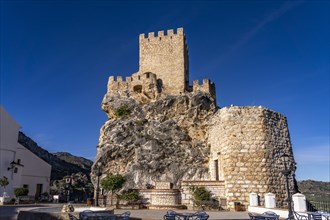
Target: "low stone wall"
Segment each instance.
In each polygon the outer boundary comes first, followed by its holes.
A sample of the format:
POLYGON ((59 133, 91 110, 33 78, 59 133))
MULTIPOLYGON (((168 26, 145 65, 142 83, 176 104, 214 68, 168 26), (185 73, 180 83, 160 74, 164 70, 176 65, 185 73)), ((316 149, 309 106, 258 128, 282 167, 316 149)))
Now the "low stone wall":
POLYGON ((147 207, 150 209, 166 209, 181 208, 180 201, 179 202, 180 196, 180 190, 178 189, 144 189, 146 190, 141 190, 139 191, 141 196, 143 197, 143 201, 147 201, 148 202, 147 207))

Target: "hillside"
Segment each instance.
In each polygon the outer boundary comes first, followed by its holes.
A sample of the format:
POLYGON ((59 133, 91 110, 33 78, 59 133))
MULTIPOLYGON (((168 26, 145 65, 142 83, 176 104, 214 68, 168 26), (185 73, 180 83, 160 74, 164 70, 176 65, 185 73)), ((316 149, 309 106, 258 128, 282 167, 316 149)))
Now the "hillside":
POLYGON ((305 195, 308 200, 313 201, 330 201, 330 182, 326 182, 311 180, 305 180, 303 181, 298 181, 298 187, 300 192, 305 195))
POLYGON ((41 158, 52 166, 51 175, 51 180, 61 180, 64 176, 69 175, 76 173, 82 172, 88 176, 90 176, 92 161, 86 159, 81 157, 77 157, 70 154, 61 152, 59 153, 51 153, 41 147, 34 141, 30 137, 26 136, 23 132, 19 132, 18 142, 22 145, 41 158))
POLYGON ((62 160, 67 162, 68 163, 74 164, 84 169, 90 170, 93 163, 92 161, 82 157, 78 157, 66 152, 54 152, 56 153, 51 153, 56 156, 62 160))

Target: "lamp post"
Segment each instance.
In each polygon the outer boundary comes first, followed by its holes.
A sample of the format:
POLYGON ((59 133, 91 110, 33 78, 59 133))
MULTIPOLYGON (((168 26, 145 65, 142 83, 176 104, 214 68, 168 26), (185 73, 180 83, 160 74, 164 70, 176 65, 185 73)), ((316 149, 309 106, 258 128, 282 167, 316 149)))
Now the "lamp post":
POLYGON ((99 201, 98 203, 99 197, 99 186, 100 182, 99 182, 101 174, 100 168, 101 168, 102 163, 100 162, 97 163, 98 166, 96 176, 97 174, 97 184, 96 193, 96 197, 95 206, 99 206, 99 201))
POLYGON ((292 203, 290 190, 289 185, 289 175, 291 174, 291 170, 289 169, 287 164, 288 162, 289 156, 287 154, 283 154, 282 159, 283 157, 284 166, 284 170, 282 172, 285 177, 286 181, 286 185, 288 200, 287 198, 288 204, 288 219, 294 219, 292 208, 292 203))
POLYGON ((67 176, 65 180, 66 186, 66 190, 67 200, 68 204, 70 200, 70 192, 72 180, 72 177, 71 176, 67 176))

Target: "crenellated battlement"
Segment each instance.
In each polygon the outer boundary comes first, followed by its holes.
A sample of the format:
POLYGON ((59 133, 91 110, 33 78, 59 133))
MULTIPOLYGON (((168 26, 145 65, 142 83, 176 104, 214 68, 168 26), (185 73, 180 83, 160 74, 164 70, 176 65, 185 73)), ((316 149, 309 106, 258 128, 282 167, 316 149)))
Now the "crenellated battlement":
POLYGON ((125 77, 125 79, 124 81, 122 76, 116 76, 116 78, 115 80, 115 76, 110 76, 108 82, 108 86, 109 84, 126 83, 135 83, 150 82, 154 82, 157 80, 157 76, 154 74, 149 72, 141 75, 134 74, 130 77, 125 77))
MULTIPOLYGON (((151 92, 152 94, 152 98, 158 97, 157 96, 158 92, 157 77, 155 74, 148 72, 140 75, 136 73, 131 76, 132 77, 126 77, 124 81, 122 76, 118 76, 115 78, 114 76, 110 76, 108 82, 108 90, 107 94, 111 96, 111 95, 118 94, 127 94, 142 93, 146 94, 151 92)), ((149 96, 150 98, 150 93, 149 96)))
POLYGON ((216 99, 215 84, 211 80, 207 79, 203 79, 203 80, 202 84, 199 84, 199 80, 194 80, 193 83, 192 90, 193 92, 200 91, 210 94, 214 99, 216 99))
POLYGON ((169 37, 184 36, 184 33, 183 28, 177 28, 176 33, 175 33, 173 29, 170 29, 166 31, 166 33, 165 35, 163 30, 159 31, 158 32, 156 36, 155 32, 149 32, 147 36, 143 33, 139 35, 140 42, 142 40, 161 40, 163 36, 164 37, 169 37))

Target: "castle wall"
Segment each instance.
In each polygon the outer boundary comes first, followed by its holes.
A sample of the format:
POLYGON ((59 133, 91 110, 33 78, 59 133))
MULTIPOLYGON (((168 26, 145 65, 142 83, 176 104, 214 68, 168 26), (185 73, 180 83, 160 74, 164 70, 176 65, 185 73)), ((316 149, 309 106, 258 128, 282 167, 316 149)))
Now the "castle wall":
POLYGON ((122 76, 117 76, 117 78, 116 79, 113 75, 109 77, 108 82, 107 88, 108 88, 107 94, 109 95, 113 95, 116 93, 122 94, 126 92, 147 92, 151 89, 156 92, 158 92, 157 89, 157 78, 155 74, 149 73, 145 73, 140 75, 136 74, 133 74, 132 77, 127 77, 126 76, 125 81, 122 76), (137 88, 141 88, 138 91, 137 88))
MULTIPOLYGON (((271 192, 275 194, 278 207, 283 207, 286 196, 285 179, 282 173, 284 168, 284 164, 281 156, 285 153, 290 156, 290 166, 294 169, 295 163, 293 157, 292 151, 286 118, 280 114, 262 107, 227 107, 219 110, 210 122, 210 128, 208 134, 208 143, 211 147, 210 166, 210 172, 213 180, 220 179, 225 180, 226 195, 229 208, 234 208, 234 202, 240 202, 245 205, 249 205, 249 195, 252 191, 260 196, 262 206, 265 193, 271 192)), ((293 180, 291 180, 291 190, 293 191, 294 185, 293 180)))
POLYGON ((184 92, 188 87, 189 77, 188 49, 183 30, 183 28, 178 28, 176 35, 173 30, 168 30, 166 36, 163 31, 159 31, 157 37, 153 32, 149 33, 147 39, 143 33, 140 36, 139 44, 140 48, 139 70, 138 74, 142 74, 146 72, 151 72, 157 75, 157 79, 161 79, 164 93, 171 95, 178 95, 184 92))
POLYGON ((202 84, 200 85, 198 80, 194 80, 193 83, 192 90, 193 92, 200 91, 210 94, 216 101, 216 95, 215 84, 211 81, 208 79, 204 79, 202 84))

